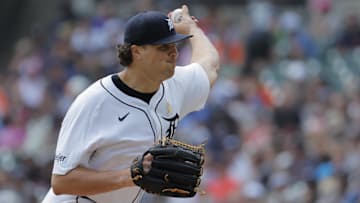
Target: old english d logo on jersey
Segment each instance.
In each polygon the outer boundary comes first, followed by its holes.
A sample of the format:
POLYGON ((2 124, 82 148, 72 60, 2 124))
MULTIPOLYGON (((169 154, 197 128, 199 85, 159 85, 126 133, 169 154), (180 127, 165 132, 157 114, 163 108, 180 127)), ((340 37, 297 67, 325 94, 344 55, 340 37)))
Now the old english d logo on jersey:
POLYGON ((172 138, 174 135, 177 125, 177 120, 179 119, 179 115, 177 114, 176 113, 173 117, 169 118, 167 118, 163 117, 163 119, 169 122, 169 127, 166 132, 166 136, 169 138, 172 138))

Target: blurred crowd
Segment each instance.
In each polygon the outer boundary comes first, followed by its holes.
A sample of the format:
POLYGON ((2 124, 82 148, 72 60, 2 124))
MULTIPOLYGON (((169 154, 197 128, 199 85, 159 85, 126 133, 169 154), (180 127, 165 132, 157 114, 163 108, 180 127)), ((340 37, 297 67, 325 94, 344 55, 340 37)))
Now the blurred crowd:
MULTIPOLYGON (((281 6, 258 0, 239 6, 207 6, 202 4, 190 5, 190 11, 198 17, 200 25, 220 52, 221 58, 220 78, 214 87, 204 110, 191 114, 181 122, 177 130, 177 138, 195 144, 205 143, 207 151, 206 168, 200 189, 207 193, 184 201, 195 203, 360 203, 360 15, 357 9, 338 13, 332 0, 308 0, 304 6, 281 6)), ((49 188, 52 167, 57 137, 63 116, 74 98, 92 82, 103 76, 121 70, 116 53, 116 45, 122 41, 124 23, 129 15, 145 9, 159 9, 165 11, 181 6, 174 1, 139 0, 125 6, 108 0, 96 1, 67 0, 62 2, 57 20, 44 29, 38 29, 17 41, 13 48, 12 56, 5 68, 1 69, 0 80, 0 203, 35 203, 40 201, 49 188)), ((189 62, 190 50, 187 44, 179 44, 179 65, 189 62)), ((145 195, 143 202, 177 203, 184 200, 145 195)), ((360 2, 353 0, 354 5, 360 2)))

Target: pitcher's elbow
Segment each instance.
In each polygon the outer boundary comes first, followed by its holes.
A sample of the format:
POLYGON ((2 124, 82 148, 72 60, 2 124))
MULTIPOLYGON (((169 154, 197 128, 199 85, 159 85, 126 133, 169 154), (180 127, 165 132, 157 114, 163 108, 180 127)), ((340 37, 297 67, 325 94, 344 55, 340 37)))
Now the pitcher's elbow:
POLYGON ((215 55, 212 60, 211 65, 216 72, 219 70, 220 66, 220 57, 218 53, 216 54, 215 55))

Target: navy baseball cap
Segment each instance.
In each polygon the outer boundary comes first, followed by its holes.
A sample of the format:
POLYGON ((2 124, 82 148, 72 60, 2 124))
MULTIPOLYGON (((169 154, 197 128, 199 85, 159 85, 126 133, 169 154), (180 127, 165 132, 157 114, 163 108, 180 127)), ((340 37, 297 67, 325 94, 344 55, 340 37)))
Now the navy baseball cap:
POLYGON ((129 44, 142 45, 150 44, 151 45, 155 45, 175 43, 192 37, 192 35, 187 35, 176 33, 173 23, 167 16, 160 12, 156 11, 145 11, 131 17, 127 22, 125 27, 124 42, 129 44))

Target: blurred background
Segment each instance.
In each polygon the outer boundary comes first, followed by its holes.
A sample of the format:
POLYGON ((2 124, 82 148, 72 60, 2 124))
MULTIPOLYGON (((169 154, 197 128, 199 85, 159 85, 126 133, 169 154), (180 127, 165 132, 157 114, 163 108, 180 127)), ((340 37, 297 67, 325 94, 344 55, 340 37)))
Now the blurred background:
MULTIPOLYGON (((2 0, 0 10, 0 155, 0 203, 39 203, 48 189, 59 128, 65 112, 76 96, 93 81, 122 69, 118 62, 115 45, 122 42, 124 23, 129 16, 141 10, 155 9, 167 12, 185 3, 190 6, 190 12, 200 20, 199 24, 220 52, 221 58, 220 77, 212 91, 205 109, 191 114, 181 122, 177 130, 178 138, 194 144, 206 143, 207 153, 206 167, 201 187, 207 194, 186 200, 166 198, 146 195, 142 202, 151 203, 175 203, 179 202, 204 203, 360 203, 360 0, 354 0, 192 0, 185 1, 149 0, 122 1, 118 0, 2 0)), ((188 44, 179 44, 179 65, 189 62, 190 50, 188 44)))

